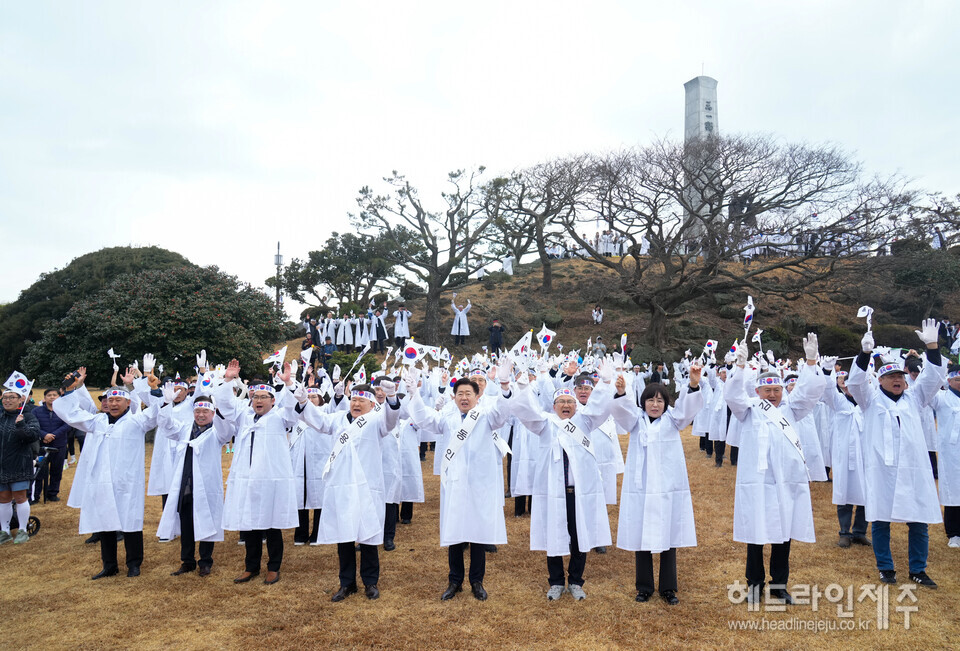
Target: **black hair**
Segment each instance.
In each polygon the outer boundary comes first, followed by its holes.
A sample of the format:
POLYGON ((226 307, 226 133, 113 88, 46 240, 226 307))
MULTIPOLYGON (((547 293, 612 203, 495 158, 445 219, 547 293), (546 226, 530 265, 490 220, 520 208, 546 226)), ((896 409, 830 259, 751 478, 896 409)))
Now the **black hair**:
POLYGON ((921 369, 921 363, 919 358, 914 357, 910 357, 905 360, 904 367, 905 371, 912 373, 914 372, 919 373, 921 369))
POLYGON ((456 381, 453 387, 453 393, 455 394, 460 386, 468 385, 473 389, 475 393, 479 396, 481 393, 479 386, 476 381, 469 378, 461 378, 456 381))
POLYGON ((672 407, 672 400, 665 386, 659 383, 647 384, 640 397, 640 408, 645 411, 645 404, 647 400, 658 395, 664 400, 666 407, 672 407))
POLYGON ((48 394, 52 392, 58 393, 59 395, 60 391, 59 388, 54 387, 50 387, 45 389, 44 388, 43 395, 44 397, 48 394))

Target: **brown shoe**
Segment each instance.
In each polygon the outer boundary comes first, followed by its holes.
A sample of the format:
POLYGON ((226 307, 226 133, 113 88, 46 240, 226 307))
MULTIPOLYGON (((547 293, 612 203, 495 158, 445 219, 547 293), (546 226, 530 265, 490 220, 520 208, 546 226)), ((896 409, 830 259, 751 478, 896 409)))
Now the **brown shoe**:
POLYGON ((275 571, 268 571, 265 578, 264 583, 270 585, 277 583, 279 581, 280 575, 279 571, 273 572, 275 571))
POLYGON ((255 577, 259 575, 259 571, 255 572, 244 571, 241 575, 234 579, 234 583, 244 583, 248 582, 255 577))

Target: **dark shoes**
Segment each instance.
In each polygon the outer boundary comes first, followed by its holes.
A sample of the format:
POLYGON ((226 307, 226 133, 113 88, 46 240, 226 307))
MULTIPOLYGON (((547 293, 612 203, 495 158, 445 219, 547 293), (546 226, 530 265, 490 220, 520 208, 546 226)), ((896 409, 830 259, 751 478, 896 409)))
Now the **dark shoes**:
POLYGON ((909 576, 910 580, 922 586, 937 590, 937 584, 933 580, 929 578, 925 572, 920 572, 918 573, 910 573, 909 576))
POLYGON ((279 571, 268 571, 264 580, 264 583, 268 585, 272 585, 278 582, 280 578, 280 574, 279 571))
POLYGON ((87 538, 84 542, 86 544, 94 544, 100 541, 100 533, 98 532, 93 534, 87 538))
POLYGON ((485 553, 497 553, 498 549, 496 545, 490 544, 483 545, 485 553))
POLYGON ((374 584, 372 585, 365 586, 365 593, 366 597, 370 600, 374 600, 379 598, 380 592, 377 585, 374 584))
POLYGON ((637 593, 635 601, 640 603, 644 603, 648 602, 651 596, 651 593, 643 592, 642 591, 637 593))
POLYGON ((604 546, 599 546, 592 549, 593 552, 599 554, 606 554, 608 549, 604 546))
POLYGON ((114 568, 109 570, 105 568, 95 575, 90 578, 93 580, 97 580, 102 578, 114 576, 118 574, 118 568, 114 568))
POLYGON ((789 592, 785 589, 771 589, 770 592, 771 597, 783 602, 786 605, 793 605, 794 601, 791 596, 789 592))
POLYGON ((400 520, 400 523, 406 525, 411 524, 411 519, 409 518, 405 518, 400 520))
POLYGON ((896 574, 895 570, 880 570, 880 578, 881 582, 888 584, 897 584, 896 574))
POLYGON ((195 567, 193 567, 183 564, 175 572, 171 572, 171 576, 177 576, 195 571, 195 567))
POLYGON ((395 543, 394 543, 393 539, 388 539, 384 541, 384 550, 387 551, 392 551, 396 549, 395 543))
POLYGON ((331 601, 335 602, 339 602, 344 600, 348 596, 357 592, 358 590, 356 583, 351 584, 346 586, 341 586, 337 592, 332 596, 331 601))
POLYGON ((141 572, 140 568, 137 566, 128 568, 127 577, 129 578, 136 577, 140 576, 141 572))
POLYGON ((676 595, 675 591, 669 590, 660 594, 661 598, 669 605, 673 606, 679 604, 679 600, 676 595))
POLYGON ((483 586, 481 582, 475 582, 471 584, 472 591, 474 596, 477 600, 484 601, 487 599, 488 595, 483 586))
POLYGON ((837 544, 838 547, 843 548, 849 548, 852 543, 852 536, 846 535, 840 535, 837 544))
POLYGON ((259 571, 253 572, 248 571, 244 571, 241 575, 234 579, 234 583, 239 584, 248 582, 254 578, 259 575, 259 571))
POLYGON ((446 601, 452 599, 457 593, 462 591, 462 583, 458 583, 450 582, 447 588, 440 597, 441 601, 446 601))
POLYGON ((60 500, 61 499, 57 496, 50 496, 45 498, 47 502, 59 502, 60 500))
POLYGON ((206 577, 210 575, 211 573, 211 567, 201 566, 198 571, 198 576, 202 577, 206 577))
POLYGON ((859 535, 853 535, 852 541, 854 544, 873 547, 871 542, 865 535, 861 534, 859 535))

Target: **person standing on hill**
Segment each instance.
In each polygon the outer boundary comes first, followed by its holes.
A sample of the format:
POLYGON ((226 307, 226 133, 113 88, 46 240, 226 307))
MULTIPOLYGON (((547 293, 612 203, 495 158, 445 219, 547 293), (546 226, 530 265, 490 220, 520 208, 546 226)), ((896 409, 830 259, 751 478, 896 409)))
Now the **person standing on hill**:
POLYGON ((394 326, 394 330, 395 346, 399 349, 405 345, 406 338, 410 337, 409 323, 409 319, 412 314, 409 310, 407 310, 403 302, 398 306, 398 310, 393 313, 395 319, 394 326))
MULTIPOLYGON (((467 319, 467 314, 471 308, 471 303, 469 299, 464 307, 460 307, 452 300, 451 305, 454 312, 454 319, 451 333, 454 337, 454 345, 463 345, 466 337, 470 335, 469 325, 467 319)), ((452 299, 457 298, 455 292, 452 299)))
POLYGON ((504 349, 504 339, 503 337, 505 329, 498 319, 494 319, 492 324, 488 329, 489 333, 488 346, 488 352, 492 354, 504 349))

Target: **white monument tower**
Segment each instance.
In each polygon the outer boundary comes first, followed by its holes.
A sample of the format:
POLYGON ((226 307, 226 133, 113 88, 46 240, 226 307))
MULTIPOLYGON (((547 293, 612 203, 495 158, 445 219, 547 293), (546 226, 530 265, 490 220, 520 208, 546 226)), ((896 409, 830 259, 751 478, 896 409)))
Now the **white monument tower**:
POLYGON ((702 139, 712 135, 719 135, 717 115, 717 80, 706 76, 698 76, 685 83, 685 142, 694 139, 702 139))

